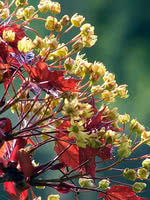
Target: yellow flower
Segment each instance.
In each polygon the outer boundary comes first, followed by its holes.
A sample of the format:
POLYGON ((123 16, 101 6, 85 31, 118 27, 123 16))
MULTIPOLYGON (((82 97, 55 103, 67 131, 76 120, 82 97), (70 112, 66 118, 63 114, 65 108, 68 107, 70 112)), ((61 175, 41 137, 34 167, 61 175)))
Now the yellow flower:
POLYGON ((26 52, 31 52, 31 51, 33 47, 33 45, 32 40, 26 37, 25 36, 22 40, 18 41, 18 50, 21 52, 28 53, 26 52))
POLYGON ((77 13, 73 15, 71 19, 72 24, 76 27, 80 27, 83 22, 84 22, 85 18, 83 16, 79 15, 77 13))
POLYGON ((3 39, 7 42, 13 42, 15 39, 15 32, 14 32, 11 30, 5 31, 4 29, 3 34, 3 39))

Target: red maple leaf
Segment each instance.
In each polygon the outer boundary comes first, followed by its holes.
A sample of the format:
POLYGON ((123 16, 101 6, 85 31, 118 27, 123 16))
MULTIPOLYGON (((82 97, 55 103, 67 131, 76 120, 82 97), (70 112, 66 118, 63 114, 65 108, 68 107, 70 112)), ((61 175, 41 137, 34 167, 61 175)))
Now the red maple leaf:
POLYGON ((87 146, 86 148, 79 148, 79 158, 80 164, 85 163, 83 162, 89 161, 81 168, 84 169, 85 173, 88 174, 89 174, 93 177, 95 176, 96 166, 96 160, 95 162, 96 156, 98 156, 104 160, 109 159, 110 157, 110 155, 111 147, 107 146, 103 148, 92 148, 87 146))
POLYGON ((50 71, 47 64, 44 62, 40 60, 36 65, 32 67, 32 66, 24 64, 23 64, 25 69, 26 69, 29 74, 29 75, 32 79, 33 80, 38 83, 38 84, 41 88, 52 89, 54 88, 55 89, 62 91, 67 91, 74 92, 79 91, 75 88, 77 88, 77 83, 80 81, 73 78, 65 78, 64 75, 64 71, 50 71))
POLYGON ((71 139, 67 136, 63 136, 62 138, 61 136, 61 140, 58 140, 55 144, 55 145, 54 149, 58 156, 61 152, 63 152, 59 159, 59 161, 65 164, 65 166, 73 168, 73 169, 79 166, 79 148, 76 144, 72 144, 65 152, 65 150, 68 146, 70 141, 71 143, 72 139, 71 139))
POLYGON ((102 200, 148 200, 148 199, 140 197, 139 198, 136 194, 130 187, 122 185, 113 185, 109 190, 108 188, 106 192, 100 192, 99 197, 102 198, 104 199, 102 200))

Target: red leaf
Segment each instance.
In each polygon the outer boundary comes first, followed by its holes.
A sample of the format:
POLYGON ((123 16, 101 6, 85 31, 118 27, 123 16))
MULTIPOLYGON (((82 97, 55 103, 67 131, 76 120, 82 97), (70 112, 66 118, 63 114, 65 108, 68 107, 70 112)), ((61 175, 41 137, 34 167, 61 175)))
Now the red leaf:
POLYGON ((148 200, 148 199, 136 196, 136 194, 132 189, 127 186, 121 185, 117 186, 119 185, 113 185, 112 187, 105 192, 100 192, 99 197, 104 199, 105 200, 148 200))
POLYGON ((64 153, 60 156, 59 160, 60 162, 65 164, 68 167, 70 167, 74 169, 75 168, 79 165, 79 149, 77 145, 73 144, 65 151, 64 150, 69 144, 68 142, 72 140, 69 137, 65 136, 61 137, 61 140, 56 141, 54 149, 58 156, 62 151, 64 153))
POLYGON ((21 170, 23 173, 25 177, 31 177, 29 176, 33 175, 34 167, 32 164, 29 154, 23 149, 20 149, 18 152, 18 159, 21 169, 21 170))
POLYGON ((15 183, 13 182, 5 182, 4 184, 4 188, 6 192, 7 192, 11 199, 12 200, 27 200, 28 198, 28 190, 23 190, 25 191, 20 190, 20 192, 17 188, 16 190, 15 183))
POLYGON ((96 148, 92 148, 87 146, 86 148, 79 148, 79 156, 80 164, 81 164, 87 161, 88 160, 90 161, 81 168, 86 172, 84 173, 89 174, 93 177, 95 176, 96 165, 95 158, 97 156, 98 156, 104 160, 109 159, 110 157, 110 152, 111 148, 108 146, 107 146, 102 149, 97 148, 96 150, 96 148))
POLYGON ((106 160, 110 158, 111 154, 111 145, 107 144, 104 148, 100 149, 97 155, 98 156, 103 160, 106 160))
POLYGON ((86 174, 90 174, 93 178, 95 175, 96 164, 95 161, 96 153, 97 153, 96 149, 92 149, 91 147, 87 147, 85 148, 79 148, 79 156, 80 164, 81 164, 89 160, 89 162, 85 164, 82 168, 85 172, 86 174))
POLYGON ((18 153, 19 149, 24 148, 26 144, 26 140, 24 139, 18 139, 16 142, 15 146, 10 156, 9 162, 10 161, 16 161, 17 163, 18 159, 18 153))
POLYGON ((0 118, 0 129, 2 129, 3 133, 4 133, 11 130, 12 128, 11 120, 8 118, 0 118))
POLYGON ((45 88, 50 89, 54 88, 63 91, 67 91, 74 92, 78 91, 76 88, 79 81, 73 78, 65 78, 64 75, 64 71, 50 71, 47 64, 45 62, 41 61, 39 61, 34 67, 24 64, 24 67, 27 71, 32 79, 39 83, 40 87, 41 87, 45 88))
POLYGON ((17 195, 14 185, 14 182, 5 182, 4 184, 4 188, 5 190, 9 195, 11 199, 12 200, 18 200, 19 196, 20 195, 17 195))
POLYGON ((64 136, 68 136, 67 128, 70 127, 70 121, 66 120, 68 121, 63 121, 63 123, 61 123, 58 127, 57 125, 56 132, 56 137, 59 138, 63 137, 64 136))

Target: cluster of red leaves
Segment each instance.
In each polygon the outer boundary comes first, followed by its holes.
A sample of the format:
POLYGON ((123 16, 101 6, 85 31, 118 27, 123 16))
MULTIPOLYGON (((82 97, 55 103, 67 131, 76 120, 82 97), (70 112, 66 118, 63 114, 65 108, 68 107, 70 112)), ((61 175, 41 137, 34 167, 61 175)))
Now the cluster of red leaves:
POLYGON ((41 88, 45 88, 51 90, 49 89, 54 89, 65 92, 65 91, 74 92, 79 91, 75 88, 77 88, 77 83, 80 81, 73 78, 65 78, 64 75, 64 71, 50 71, 47 64, 41 60, 40 60, 33 66, 28 65, 24 64, 24 67, 27 71, 32 80, 36 82, 41 88))
POLYGON ((101 192, 99 195, 100 198, 103 198, 103 200, 148 200, 148 199, 140 197, 139 198, 136 194, 130 187, 122 185, 113 185, 109 190, 108 188, 106 192, 101 192))

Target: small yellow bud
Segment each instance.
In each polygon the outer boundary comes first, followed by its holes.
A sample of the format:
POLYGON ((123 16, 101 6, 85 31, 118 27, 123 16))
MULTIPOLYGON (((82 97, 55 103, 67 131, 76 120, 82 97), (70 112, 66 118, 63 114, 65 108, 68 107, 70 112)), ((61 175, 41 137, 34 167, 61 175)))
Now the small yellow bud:
POLYGON ((17 10, 16 17, 19 19, 24 18, 24 8, 21 8, 17 10))
POLYGON ((39 2, 38 7, 39 11, 44 13, 49 11, 49 6, 50 0, 40 0, 40 4, 39 2))
POLYGON ((72 24, 76 27, 80 27, 83 22, 84 22, 85 18, 83 16, 79 15, 77 13, 73 15, 71 19, 72 24))
POLYGON ((124 177, 132 181, 135 181, 136 179, 136 171, 133 169, 126 168, 125 170, 124 168, 123 175, 124 177))
POLYGON ((130 115, 126 114, 122 115, 120 115, 119 114, 118 119, 121 124, 125 124, 129 122, 130 120, 130 115))
POLYGON ((95 86, 92 86, 91 91, 93 95, 99 95, 103 92, 103 88, 99 85, 95 86))
POLYGON ((18 41, 18 50, 21 52, 28 53, 26 52, 31 52, 31 51, 33 47, 32 40, 26 37, 25 36, 22 40, 18 41))
POLYGON ((72 49, 74 52, 78 52, 82 50, 84 46, 82 40, 78 40, 72 45, 72 49))
POLYGON ((47 200, 60 200, 60 195, 56 194, 57 195, 51 194, 53 195, 49 195, 47 200))
POLYGON ((101 76, 103 76, 105 74, 106 70, 106 68, 103 63, 95 62, 94 63, 92 66, 92 71, 99 74, 101 76))
POLYGON ((79 185, 82 187, 93 187, 94 185, 92 179, 86 178, 79 178, 79 185))
POLYGON ((114 74, 107 71, 104 75, 103 80, 107 82, 110 82, 115 80, 115 75, 114 74))
POLYGON ((58 56, 62 57, 67 55, 68 54, 68 50, 67 46, 64 46, 64 44, 60 44, 59 46, 58 44, 58 49, 55 53, 56 56, 58 56), (61 46, 62 46, 62 47, 61 48, 61 46))
POLYGON ((9 15, 9 9, 7 8, 3 8, 0 12, 0 18, 2 19, 6 19, 9 15))
POLYGON ((45 47, 45 43, 43 39, 41 37, 37 36, 36 37, 33 41, 33 48, 37 49, 41 49, 45 47))
POLYGON ((133 191, 137 193, 141 192, 146 188, 147 184, 142 182, 135 182, 132 187, 133 191))
POLYGON ((138 122, 138 121, 134 119, 132 120, 131 121, 130 126, 130 130, 133 132, 138 133, 136 134, 140 135, 145 131, 145 127, 138 122))
POLYGON ((15 32, 14 32, 11 30, 5 31, 4 29, 3 34, 3 39, 7 42, 13 42, 15 39, 15 32))
POLYGON ((75 62, 71 57, 69 57, 65 60, 64 64, 64 67, 66 71, 71 73, 73 71, 75 62))
POLYGON ((91 26, 91 24, 86 24, 88 23, 84 24, 83 24, 80 29, 81 31, 81 35, 84 36, 88 37, 89 36, 94 35, 94 26, 91 26))
POLYGON ((121 98, 128 98, 129 94, 128 96, 128 90, 126 89, 127 87, 127 85, 120 85, 120 86, 116 88, 115 92, 118 97, 121 98))
POLYGON ((96 42, 97 40, 97 36, 96 35, 92 35, 88 37, 82 37, 83 43, 84 41, 84 46, 88 48, 92 47, 96 42))
POLYGON ((140 179, 147 179, 149 177, 150 173, 146 168, 140 168, 137 170, 137 174, 140 179))
POLYGON ((50 1, 49 6, 49 8, 52 14, 59 14, 61 11, 61 7, 59 3, 58 2, 54 2, 50 1))
POLYGON ((58 23, 57 18, 50 16, 48 16, 46 20, 45 27, 47 29, 51 31, 55 31, 57 23, 58 23))
POLYGON ((30 19, 33 15, 35 11, 35 8, 32 6, 28 6, 28 7, 24 9, 24 15, 25 19, 30 19))
POLYGON ((16 4, 17 7, 21 8, 25 6, 27 4, 28 0, 16 0, 15 4, 16 4))
POLYGON ((141 135, 141 141, 150 146, 150 131, 143 131, 141 135))
POLYGON ((101 95, 102 99, 107 102, 114 102, 115 100, 114 95, 111 91, 105 90, 104 90, 101 95))
POLYGON ((53 50, 57 48, 58 46, 58 42, 56 38, 51 38, 47 40, 47 44, 50 49, 53 50))
POLYGON ((147 158, 142 162, 142 166, 147 169, 150 170, 150 159, 148 158, 147 158))
POLYGON ((101 179, 103 180, 99 181, 99 186, 97 187, 101 190, 107 190, 110 184, 110 181, 107 179, 101 179))

